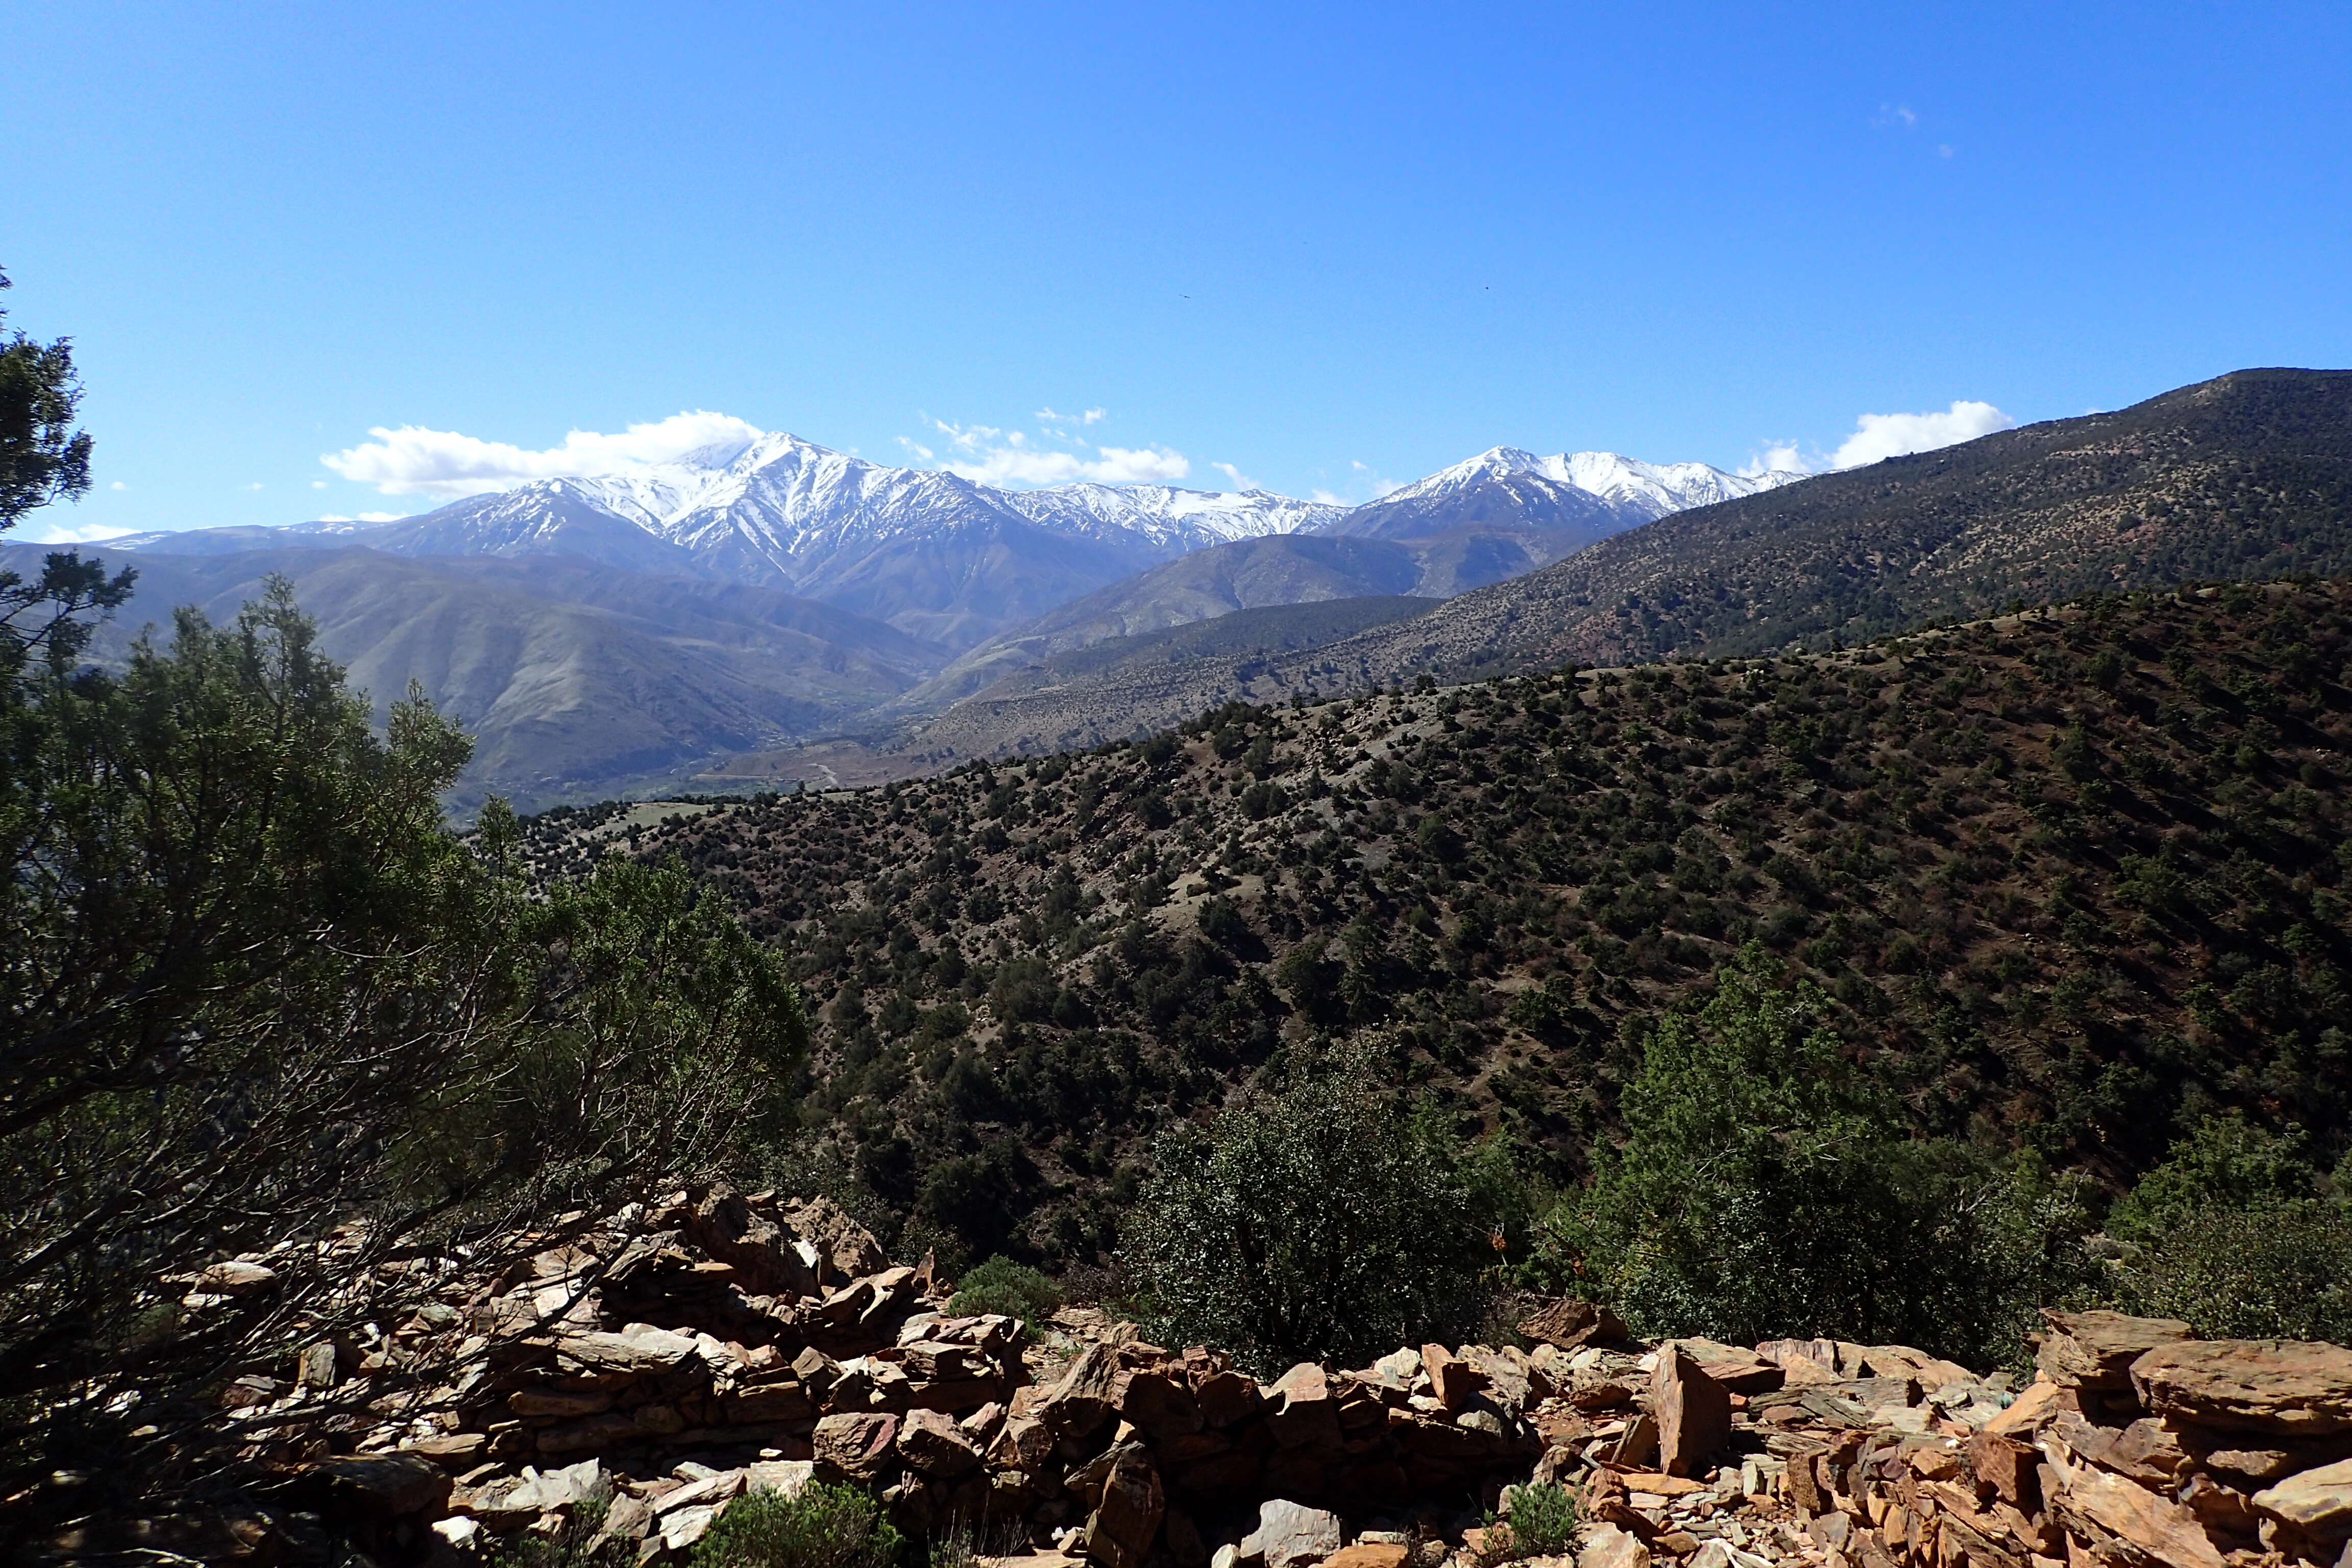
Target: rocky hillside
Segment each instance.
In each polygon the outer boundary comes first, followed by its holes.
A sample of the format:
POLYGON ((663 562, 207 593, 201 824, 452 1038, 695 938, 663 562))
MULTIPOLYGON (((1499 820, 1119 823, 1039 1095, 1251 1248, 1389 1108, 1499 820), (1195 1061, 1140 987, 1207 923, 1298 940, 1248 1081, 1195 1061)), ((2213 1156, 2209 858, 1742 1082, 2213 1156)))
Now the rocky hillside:
MULTIPOLYGON (((1432 670, 1447 680, 1579 661, 1614 665, 1672 657, 1746 655, 1797 646, 1821 647, 2091 592, 2352 570, 2352 373, 2252 369, 2183 388, 2118 412, 2041 424, 1675 514, 1612 537, 1535 574, 1469 593, 1426 616, 1279 660, 1197 671, 1190 690, 1256 702, 1286 702, 1294 692, 1356 692, 1432 670)), ((1169 709, 1123 710, 1120 694, 1073 681, 1002 714, 954 714, 923 739, 926 751, 951 744, 966 755, 1091 743, 1189 716, 1169 709)))
MULTIPOLYGON (((792 958, 823 1021, 808 1110, 835 1189, 877 1226, 977 1257, 1003 1248, 1066 1268, 1100 1256, 1154 1128, 1202 1114, 1286 1044, 1355 1031, 1459 1118, 1507 1131, 1562 1178, 1609 1121, 1643 1019, 1698 992, 1739 944, 1758 941, 1832 995, 1845 1038, 1902 1089, 1918 1127, 2027 1146, 2112 1180, 2148 1164, 2201 1112, 2226 1106, 2315 1129, 2333 1159, 2352 1095, 2344 844, 2350 831, 2352 584, 2328 583, 2104 597, 1836 653, 1544 674, 1276 710, 1233 706, 1152 740, 841 795, 770 797, 628 834, 637 854, 680 857, 792 958)), ((605 851, 590 815, 554 814, 531 824, 532 852, 551 870, 605 851)))
MULTIPOLYGON (((21 1554, 29 1563, 109 1561, 705 1563, 731 1515, 831 1484, 857 1486, 934 1559, 1027 1568, 2020 1568, 2055 1562, 2219 1568, 2331 1563, 2351 1529, 2352 1351, 2323 1343, 2195 1340, 2185 1323, 2051 1310, 2032 1375, 1983 1374, 1906 1347, 1782 1338, 1749 1349, 1692 1338, 1645 1346, 1582 1301, 1556 1302, 1490 1344, 1404 1346, 1360 1369, 1302 1362, 1263 1384, 1211 1347, 1161 1348, 1093 1312, 1038 1324, 965 1310, 932 1267, 889 1267, 874 1239, 830 1206, 696 1187, 521 1237, 526 1261, 491 1279, 462 1255, 416 1258, 404 1316, 354 1343, 315 1338, 284 1366, 228 1383, 221 1404, 244 1424, 246 1493, 201 1495, 167 1512, 96 1497, 85 1474, 58 1468, 11 1500, 85 1510, 21 1554)), ((226 1260, 190 1281, 183 1310, 199 1321, 272 1294, 271 1258, 226 1260)))

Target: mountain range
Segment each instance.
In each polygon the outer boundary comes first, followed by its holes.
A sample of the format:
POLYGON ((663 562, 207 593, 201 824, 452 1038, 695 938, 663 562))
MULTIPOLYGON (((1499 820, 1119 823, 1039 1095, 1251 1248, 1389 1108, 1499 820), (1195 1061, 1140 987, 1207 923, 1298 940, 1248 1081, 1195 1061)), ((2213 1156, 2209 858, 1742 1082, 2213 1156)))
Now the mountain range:
POLYGON ((2044 423, 1832 475, 1748 477, 1591 453, 1542 457, 1502 447, 1358 507, 1138 485, 1003 491, 937 471, 889 468, 777 434, 622 476, 541 480, 402 521, 155 534, 110 542, 146 574, 138 600, 96 651, 118 658, 136 626, 184 601, 226 615, 273 570, 291 574, 333 653, 382 700, 415 679, 477 733, 480 751, 456 806, 496 789, 528 805, 649 790, 907 774, 967 757, 1085 746, 1172 724, 1213 706, 1530 668, 1831 645, 2095 589, 2352 570, 2352 373, 2253 369, 2175 391, 2119 411, 2044 423))
MULTIPOLYGON (((1296 651, 1535 567, 1662 514, 1774 484, 1691 464, 1655 467, 1598 452, 1542 458, 1502 447, 1353 510, 1253 490, 1222 494, 1142 484, 995 489, 947 472, 887 468, 777 433, 616 476, 542 479, 388 523, 320 522, 134 535, 102 547, 133 556, 145 576, 139 599, 96 651, 119 658, 137 625, 184 601, 225 616, 272 570, 288 574, 324 627, 326 647, 382 700, 415 677, 480 740, 466 797, 496 788, 529 804, 671 782, 719 755, 780 748, 850 729, 904 726, 994 684, 1115 668, 1129 656, 1046 665, 1100 641, 1150 637, 1243 610, 1251 637, 1296 651), (1277 623, 1285 606, 1376 599, 1377 603, 1277 623)), ((1131 654, 1161 664, 1233 652, 1231 638, 1162 639, 1131 654)))
POLYGON ((1211 545, 1281 534, 1327 532, 1392 539, 1454 531, 1496 531, 1549 542, 1525 553, 1537 562, 1670 511, 1769 485, 1690 463, 1657 468, 1596 452, 1545 458, 1500 447, 1365 508, 1349 509, 1253 490, 1220 494, 1150 485, 1084 484, 1025 490, 988 488, 946 471, 884 467, 779 433, 611 476, 541 479, 391 523, 313 522, 278 530, 236 529, 138 535, 114 547, 150 552, 233 552, 292 543, 360 546, 400 556, 562 556, 621 569, 782 588, 961 650, 1109 584, 1211 545))
POLYGON ((1602 666, 1851 643, 1914 627, 2093 592, 2219 580, 2352 573, 2352 372, 2256 368, 2179 389, 2121 410, 2038 424, 1663 516, 1532 572, 1465 592, 1413 618, 1390 620, 1311 647, 1202 659, 1177 672, 1117 667, 1082 678, 973 694, 923 728, 919 749, 932 758, 1059 750, 1165 727, 1224 701, 1286 702, 1296 693, 1359 691, 1429 676, 1444 684, 1574 661, 1602 666))

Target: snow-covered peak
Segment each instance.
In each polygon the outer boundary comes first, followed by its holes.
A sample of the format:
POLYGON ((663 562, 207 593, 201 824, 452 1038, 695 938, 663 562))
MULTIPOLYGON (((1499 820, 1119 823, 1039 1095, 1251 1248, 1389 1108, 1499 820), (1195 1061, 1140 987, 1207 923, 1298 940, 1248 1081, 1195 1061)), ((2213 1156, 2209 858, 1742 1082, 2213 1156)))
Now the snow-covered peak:
POLYGON ((1623 512, 1638 513, 1645 521, 1689 509, 1755 494, 1802 475, 1772 474, 1753 478, 1731 474, 1700 462, 1653 465, 1608 452, 1592 451, 1541 456, 1517 447, 1496 447, 1391 493, 1383 500, 1440 499, 1457 494, 1483 482, 1518 474, 1533 474, 1587 491, 1623 512))
POLYGON ((1156 544, 1182 548, 1313 529, 1344 515, 1344 508, 1301 500, 1260 489, 1228 492, 1201 491, 1150 484, 1111 485, 1089 482, 1028 490, 995 492, 997 501, 1034 522, 1066 528, 1118 527, 1140 534, 1156 544))

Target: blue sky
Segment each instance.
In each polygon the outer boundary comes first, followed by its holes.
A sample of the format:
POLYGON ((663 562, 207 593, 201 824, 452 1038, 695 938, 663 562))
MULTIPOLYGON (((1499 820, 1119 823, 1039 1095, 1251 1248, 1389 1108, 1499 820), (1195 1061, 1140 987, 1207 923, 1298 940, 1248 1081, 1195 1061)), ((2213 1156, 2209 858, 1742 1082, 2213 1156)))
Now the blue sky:
MULTIPOLYGON (((2311 5, 58 5, 0 8, 0 251, 13 326, 78 340, 99 486, 57 521, 88 531, 425 510, 425 468, 320 461, 402 426, 534 450, 703 410, 889 462, 959 461, 992 473, 1149 475, 1361 498, 1498 444, 1743 466, 1776 447, 1828 462, 1867 415, 1930 413, 1977 401, 2022 421, 2114 406, 2246 364, 2352 365, 2352 6, 2311 5)), ((661 431, 575 448, 643 456, 661 431)))

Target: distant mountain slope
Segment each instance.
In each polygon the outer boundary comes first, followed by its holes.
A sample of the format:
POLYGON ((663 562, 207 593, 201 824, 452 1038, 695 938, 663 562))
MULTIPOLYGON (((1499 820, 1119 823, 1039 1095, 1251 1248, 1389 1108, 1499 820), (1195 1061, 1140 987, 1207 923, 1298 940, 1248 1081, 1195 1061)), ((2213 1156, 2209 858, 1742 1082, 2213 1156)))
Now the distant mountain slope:
MULTIPOLYGON (((158 623, 167 636, 173 607, 190 603, 225 622, 277 571, 293 579, 302 607, 320 621, 324 647, 383 707, 413 679, 476 736, 477 753, 459 787, 460 807, 495 790, 530 805, 673 779, 718 752, 772 745, 830 729, 911 686, 942 664, 948 652, 881 624, 773 590, 634 574, 578 560, 411 561, 349 546, 215 554, 95 554, 138 568, 136 596, 104 629, 93 655, 102 662, 120 659, 143 626, 158 623)), ((39 547, 0 546, 0 561, 22 570, 40 555, 39 547)))
MULTIPOLYGON (((1706 994, 1716 968, 1751 940, 1822 992, 1837 1032, 1924 1131, 2007 1142, 2119 1185, 2209 1114, 2235 1108, 2260 1127, 2305 1130, 2323 1169, 2352 1145, 2352 870, 2339 855, 2352 820, 2352 582, 2104 598, 1839 653, 1532 676, 1430 693, 1213 712, 1142 744, 987 766, 888 787, 734 806, 647 834, 640 853, 681 857, 778 947, 808 993, 819 1071, 804 1121, 878 1211, 962 1245, 1062 1265, 1093 1259, 1114 1242, 1125 1194, 1156 1133, 1211 1111, 1267 1061, 1320 1036, 1353 1033, 1446 1112, 1524 1141, 1566 1183, 1607 1140, 1642 1053, 1634 1022, 1706 994)), ((531 826, 541 865, 574 865, 596 848, 568 817, 531 826)))
MULTIPOLYGON (((773 433, 622 475, 544 479, 460 500, 419 517, 388 524, 310 523, 284 531, 267 546, 354 542, 403 557, 567 555, 600 564, 781 588, 885 621, 914 635, 961 647, 1167 559, 1214 543, 1328 523, 1345 510, 1257 491, 1226 494, 1149 486, 1079 485, 1021 492, 991 489, 943 471, 883 466, 773 433)), ((253 529, 139 536, 117 546, 151 552, 189 553, 265 547, 253 529)))
MULTIPOLYGON (((1429 614, 1284 658, 1197 671, 1167 701, 1285 700, 1293 690, 1360 690, 1431 672, 1444 680, 1579 660, 1595 665, 1828 644, 2097 589, 2352 570, 2352 372, 2252 369, 2176 391, 2119 412, 2048 422, 1678 513, 1615 535, 1535 573, 1464 594, 1429 614)), ((1076 680, 1024 702, 1018 733, 1085 735, 1132 689, 1090 690, 1076 680)), ((949 711, 920 742, 970 754, 1004 749, 1013 731, 992 736, 983 716, 949 711)), ((1134 713, 1131 722, 1159 728, 1198 710, 1159 706, 1134 713)))
POLYGON ((1342 659, 1378 682, 1424 668, 1455 673, 1542 666, 1571 658, 1600 664, 1849 639, 2094 590, 2352 570, 2352 372, 2251 369, 2164 395, 2122 411, 2039 424, 1668 517, 1519 580, 1465 595, 1412 627, 1354 641, 1342 659))
POLYGON ((778 587, 873 617, 929 639, 963 649, 1107 585, 1206 547, 1302 531, 1395 539, 1477 531, 1511 536, 1510 546, 1485 546, 1459 586, 1535 566, 1664 510, 1759 485, 1695 463, 1654 467, 1597 452, 1544 458, 1500 447, 1356 511, 1254 489, 1224 494, 1149 485, 1076 484, 1028 490, 996 489, 940 470, 888 468, 778 433, 694 453, 676 462, 604 477, 550 479, 460 500, 419 517, 378 526, 324 521, 276 531, 242 529, 135 536, 114 547, 148 552, 190 553, 354 542, 403 557, 563 555, 625 569, 778 587))
POLYGON ((1114 639, 1125 639, 1248 610, 1366 597, 1412 596, 1430 602, 1531 569, 1537 563, 1521 542, 1506 535, 1409 542, 1288 534, 1223 544, 1193 552, 1087 595, 979 646, 892 705, 891 712, 929 712, 1044 666, 1055 656, 1114 639))

